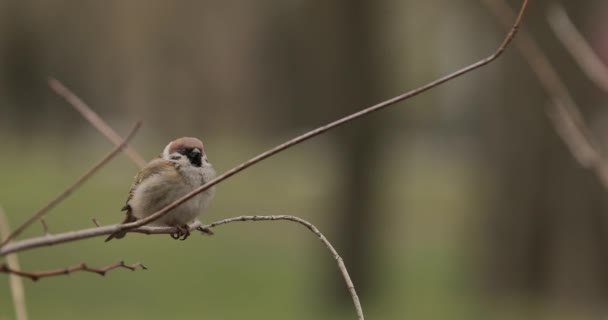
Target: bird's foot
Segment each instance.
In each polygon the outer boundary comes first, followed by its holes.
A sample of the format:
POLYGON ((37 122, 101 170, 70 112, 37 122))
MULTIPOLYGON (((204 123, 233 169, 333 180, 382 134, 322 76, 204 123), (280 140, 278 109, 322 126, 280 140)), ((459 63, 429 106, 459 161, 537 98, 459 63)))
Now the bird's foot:
POLYGON ((173 233, 170 235, 173 239, 178 240, 178 239, 182 241, 187 239, 190 235, 190 230, 188 225, 184 225, 182 226, 176 226, 177 232, 173 233))

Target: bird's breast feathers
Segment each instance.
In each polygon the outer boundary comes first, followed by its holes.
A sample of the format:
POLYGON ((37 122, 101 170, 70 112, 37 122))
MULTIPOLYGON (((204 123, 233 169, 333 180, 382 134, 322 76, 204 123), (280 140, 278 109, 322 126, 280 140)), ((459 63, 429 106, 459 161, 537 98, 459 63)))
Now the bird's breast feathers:
MULTIPOLYGON (((205 182, 203 169, 192 166, 186 166, 162 159, 155 159, 150 162, 136 177, 127 202, 127 206, 130 212, 135 218, 140 219, 150 215, 195 189, 205 182)), ((173 210, 158 220, 152 223, 156 225, 182 225, 191 221, 199 215, 204 208, 201 208, 202 200, 212 196, 213 191, 209 190, 196 196, 173 210)))

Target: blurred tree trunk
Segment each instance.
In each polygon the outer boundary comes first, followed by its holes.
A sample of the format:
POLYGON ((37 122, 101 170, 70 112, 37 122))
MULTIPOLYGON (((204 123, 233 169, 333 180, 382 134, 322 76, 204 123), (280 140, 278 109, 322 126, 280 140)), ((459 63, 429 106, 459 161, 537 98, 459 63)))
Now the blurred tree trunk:
MULTIPOLYGON (((286 121, 290 126, 301 125, 308 127, 330 121, 374 104, 387 95, 381 88, 386 88, 382 75, 382 46, 379 28, 385 26, 381 21, 375 21, 375 11, 381 9, 383 2, 337 0, 324 2, 307 2, 279 29, 275 45, 282 46, 275 51, 288 50, 281 60, 274 60, 273 65, 281 64, 283 82, 276 84, 281 92, 288 92, 291 121, 286 121)), ((333 241, 348 266, 351 275, 360 295, 366 295, 369 288, 370 270, 372 263, 371 250, 376 230, 372 213, 374 206, 374 178, 378 176, 378 149, 383 136, 384 114, 380 113, 351 123, 326 136, 335 138, 333 147, 337 156, 338 171, 335 176, 340 179, 332 211, 333 225, 336 229, 328 233, 338 235, 333 241)), ((335 277, 335 267, 331 262, 326 265, 333 289, 323 291, 336 293, 342 303, 351 305, 351 299, 340 278, 335 277)))
POLYGON ((44 79, 48 76, 44 73, 43 50, 41 40, 35 32, 35 28, 31 18, 27 17, 27 6, 19 3, 4 3, 0 12, 0 38, 3 45, 0 49, 0 61, 3 70, 0 74, 0 89, 2 109, 1 118, 5 120, 4 126, 9 126, 11 130, 20 134, 27 134, 35 131, 41 123, 34 122, 38 117, 32 117, 29 111, 35 106, 40 106, 44 104, 44 79))
MULTIPOLYGON (((526 63, 518 56, 505 71, 507 80, 501 89, 504 95, 491 97, 493 102, 482 111, 483 128, 481 135, 487 157, 488 171, 493 174, 493 195, 489 198, 485 210, 484 238, 482 242, 485 248, 483 257, 485 272, 491 292, 510 297, 518 297, 523 301, 537 301, 549 299, 556 302, 565 301, 600 305, 607 296, 608 283, 606 273, 608 257, 606 248, 606 193, 592 172, 583 169, 578 165, 556 133, 546 114, 547 97, 539 94, 538 85, 527 69, 526 63)), ((531 10, 526 18, 537 40, 550 38, 550 31, 542 26, 545 14, 543 10, 531 10)), ((583 84, 585 79, 570 79, 570 88, 581 96, 589 94, 583 84)), ((574 74, 575 70, 564 70, 564 64, 558 64, 565 74, 574 74)))
MULTIPOLYGON (((379 149, 383 135, 381 114, 359 120, 338 132, 336 146, 339 150, 338 157, 341 170, 338 174, 340 179, 336 208, 333 225, 339 229, 334 232, 339 236, 336 242, 347 265, 360 295, 369 296, 371 274, 373 241, 377 238, 374 234, 377 229, 374 224, 378 212, 374 212, 375 202, 375 179, 378 175, 379 149)), ((336 116, 342 116, 378 102, 383 95, 381 89, 384 83, 377 53, 382 51, 379 41, 380 24, 375 21, 374 12, 383 5, 377 1, 351 0, 335 1, 331 12, 334 17, 331 27, 337 32, 336 65, 336 75, 334 87, 336 116)), ((335 281, 334 285, 345 303, 352 303, 341 281, 335 281)))

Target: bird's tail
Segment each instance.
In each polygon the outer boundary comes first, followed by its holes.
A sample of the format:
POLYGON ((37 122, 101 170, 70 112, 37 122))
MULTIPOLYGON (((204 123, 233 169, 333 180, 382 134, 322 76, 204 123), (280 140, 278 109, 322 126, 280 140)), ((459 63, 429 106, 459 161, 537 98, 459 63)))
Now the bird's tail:
POLYGON ((105 239, 105 242, 107 242, 115 238, 118 239, 119 239, 123 238, 126 234, 126 232, 124 231, 121 231, 114 233, 110 235, 110 236, 105 239))
MULTIPOLYGON (((112 234, 104 240, 107 242, 115 238, 118 239, 124 238, 127 232, 122 230, 121 230, 112 234)), ((132 222, 137 220, 131 213, 131 211, 129 210, 125 219, 122 223, 123 224, 132 222)))

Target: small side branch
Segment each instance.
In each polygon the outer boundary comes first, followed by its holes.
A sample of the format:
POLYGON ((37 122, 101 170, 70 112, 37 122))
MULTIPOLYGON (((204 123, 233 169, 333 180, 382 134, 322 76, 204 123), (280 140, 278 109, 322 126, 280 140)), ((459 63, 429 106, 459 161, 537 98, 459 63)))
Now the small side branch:
POLYGON ((148 269, 141 263, 135 263, 128 266, 123 260, 118 262, 101 268, 90 267, 83 263, 65 268, 59 269, 34 272, 23 271, 14 269, 5 264, 0 265, 0 272, 27 278, 36 281, 42 278, 68 274, 79 271, 95 273, 104 276, 110 271, 119 268, 125 268, 134 271, 138 268, 144 270, 148 269))
POLYGON ((40 221, 42 225, 44 233, 45 234, 47 235, 50 234, 47 222, 46 221, 44 218, 45 217, 40 217, 40 221))

